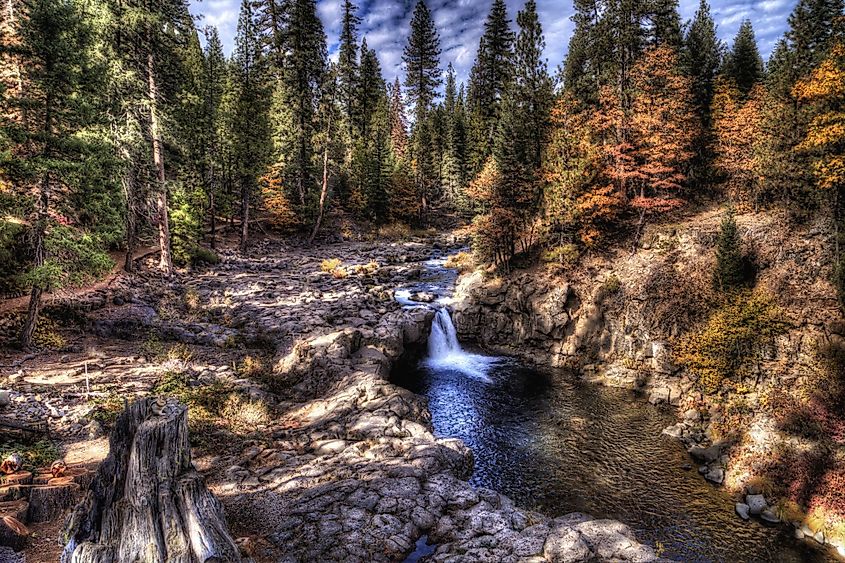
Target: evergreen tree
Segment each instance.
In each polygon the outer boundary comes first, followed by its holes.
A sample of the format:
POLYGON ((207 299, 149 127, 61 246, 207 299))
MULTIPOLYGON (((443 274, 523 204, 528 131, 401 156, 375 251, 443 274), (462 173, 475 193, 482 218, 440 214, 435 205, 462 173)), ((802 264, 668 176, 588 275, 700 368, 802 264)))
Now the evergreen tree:
POLYGON ((30 290, 29 304, 20 339, 23 348, 31 345, 41 307, 42 293, 70 281, 78 275, 102 274, 112 266, 108 256, 94 248, 71 227, 80 212, 63 195, 81 187, 89 175, 97 173, 89 166, 98 158, 96 153, 110 148, 89 134, 99 118, 102 68, 96 68, 93 47, 97 38, 89 23, 93 16, 74 0, 31 0, 15 22, 21 57, 21 80, 25 88, 9 102, 26 113, 26 120, 6 124, 16 145, 4 165, 20 191, 27 194, 21 203, 34 202, 29 214, 31 249, 31 266, 24 277, 30 290))
POLYGON ((680 15, 678 11, 678 0, 653 0, 649 9, 650 13, 648 18, 650 21, 650 39, 649 44, 652 46, 667 46, 677 50, 681 49, 683 42, 680 15))
POLYGON ((446 135, 442 169, 443 185, 447 197, 451 202, 460 204, 460 200, 465 182, 466 137, 463 92, 458 92, 454 68, 449 64, 447 71, 444 106, 446 135))
POLYGON ((484 25, 484 32, 480 40, 478 51, 471 73, 467 100, 472 117, 470 126, 471 160, 471 174, 477 172, 491 152, 499 113, 499 105, 505 89, 513 78, 513 64, 515 35, 511 29, 504 0, 493 0, 492 7, 484 25))
POLYGON ((408 90, 407 94, 409 103, 413 106, 415 120, 422 120, 437 95, 437 88, 442 84, 441 71, 439 65, 441 52, 438 34, 431 13, 423 0, 419 0, 414 10, 411 25, 411 32, 402 57, 406 72, 405 85, 408 90))
POLYGON ((321 86, 326 67, 326 44, 322 24, 317 15, 315 0, 292 0, 286 4, 285 66, 275 96, 273 112, 275 122, 274 133, 277 167, 283 176, 281 183, 289 192, 286 197, 295 202, 301 219, 309 223, 313 217, 317 201, 316 188, 319 184, 316 178, 316 166, 313 139, 317 131, 316 115, 321 86))
POLYGON ((687 30, 682 51, 682 62, 685 72, 692 80, 693 99, 698 113, 705 126, 709 123, 709 109, 713 96, 715 79, 721 64, 723 46, 717 35, 716 26, 710 12, 710 7, 706 0, 701 0, 697 11, 687 30))
POLYGON ((222 108, 228 74, 228 69, 217 29, 212 27, 206 33, 206 47, 204 53, 204 61, 205 77, 203 93, 203 103, 205 108, 203 126, 205 132, 206 147, 203 174, 209 221, 210 244, 212 249, 216 246, 216 225, 217 203, 221 190, 224 166, 224 159, 222 146, 226 120, 222 108))
MULTIPOLYGON (((357 9, 351 0, 344 0, 342 26, 339 41, 338 67, 339 101, 342 108, 345 133, 348 143, 352 143, 354 136, 354 127, 361 122, 356 115, 356 110, 359 106, 356 97, 359 90, 357 28, 360 23, 360 19, 356 14, 357 9)), ((365 56, 364 50, 362 46, 361 55, 361 63, 363 64, 365 56)), ((365 87, 362 79, 359 87, 365 87)))
POLYGON ((246 252, 249 236, 249 221, 251 204, 257 196, 258 178, 262 171, 268 154, 269 128, 266 103, 267 93, 265 85, 265 63, 260 39, 254 18, 252 0, 242 0, 232 66, 235 86, 235 101, 231 119, 233 143, 233 156, 236 167, 236 180, 240 194, 241 223, 240 248, 242 252, 246 252))
POLYGON ((390 132, 391 146, 394 154, 399 161, 404 161, 407 155, 408 143, 408 136, 407 123, 404 112, 405 106, 403 100, 400 82, 397 76, 391 90, 389 109, 390 132))
POLYGON ((378 106, 385 94, 385 86, 378 58, 374 50, 369 49, 365 37, 361 44, 360 77, 360 83, 355 95, 357 106, 358 121, 357 134, 364 139, 370 135, 368 129, 371 123, 373 114, 377 111, 378 106))
POLYGON ((723 217, 720 227, 720 231, 717 239, 716 254, 716 266, 714 271, 713 280, 714 287, 721 291, 726 291, 740 286, 745 282, 743 258, 741 248, 741 244, 733 208, 729 208, 723 217))
POLYGON ((842 0, 799 0, 788 19, 789 29, 786 34, 791 49, 794 53, 793 65, 795 74, 799 77, 804 77, 819 63, 823 60, 834 43, 845 39, 845 4, 842 0))
POLYGON ((515 77, 514 94, 520 107, 520 112, 524 120, 523 124, 528 127, 529 144, 526 163, 536 168, 540 168, 542 151, 547 137, 550 110, 553 102, 552 82, 547 70, 546 62, 542 58, 545 42, 536 8, 536 0, 527 0, 524 9, 517 14, 517 22, 519 29, 515 52, 515 77))
POLYGON ((681 60, 685 74, 691 78, 693 101, 698 118, 702 126, 699 130, 700 134, 694 141, 695 156, 691 165, 690 176, 691 183, 697 186, 705 186, 710 183, 712 174, 711 166, 713 155, 711 125, 711 104, 713 99, 715 79, 721 64, 722 55, 724 48, 717 35, 716 26, 710 14, 710 9, 706 0, 701 0, 698 10, 687 29, 681 54, 681 60))
POLYGON ((601 33, 602 23, 600 16, 603 11, 597 0, 574 0, 574 8, 575 12, 571 18, 576 26, 569 42, 568 52, 563 65, 562 74, 564 90, 580 103, 586 105, 592 105, 597 103, 607 59, 601 55, 609 53, 608 35, 601 33))
POLYGON ((764 77, 762 58, 759 53, 752 25, 749 19, 742 22, 731 49, 724 61, 723 73, 735 83, 742 96, 747 96, 755 84, 759 83, 764 77))

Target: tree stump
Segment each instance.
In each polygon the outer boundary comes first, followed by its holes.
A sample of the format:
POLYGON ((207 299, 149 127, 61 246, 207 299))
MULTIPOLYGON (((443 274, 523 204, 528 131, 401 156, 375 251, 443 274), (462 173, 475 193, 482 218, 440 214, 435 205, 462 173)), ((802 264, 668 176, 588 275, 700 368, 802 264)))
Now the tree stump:
POLYGON ((19 500, 8 502, 0 502, 0 546, 6 546, 18 551, 23 548, 29 535, 29 531, 22 522, 25 518, 28 508, 28 503, 24 500, 19 500))
POLYGON ((53 520, 62 515, 66 509, 74 506, 79 499, 81 489, 79 485, 73 482, 71 478, 54 478, 46 485, 37 485, 32 487, 29 494, 29 508, 26 521, 34 523, 47 522, 53 520))
POLYGON ((239 550, 229 534, 221 504, 207 489, 191 462, 187 424, 187 408, 174 400, 141 399, 133 404, 120 415, 110 435, 110 453, 98 469, 83 501, 75 507, 68 519, 63 536, 66 543, 61 559, 61 563, 225 563, 241 561, 239 550))
POLYGON ((33 481, 33 476, 31 472, 27 471, 18 471, 14 473, 6 475, 0 475, 0 485, 4 486, 19 485, 30 485, 33 481))

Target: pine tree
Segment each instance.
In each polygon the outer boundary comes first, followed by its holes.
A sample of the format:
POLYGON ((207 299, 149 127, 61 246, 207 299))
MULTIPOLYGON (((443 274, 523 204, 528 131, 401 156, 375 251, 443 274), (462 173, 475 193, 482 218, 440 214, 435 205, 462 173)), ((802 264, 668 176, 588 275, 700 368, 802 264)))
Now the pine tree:
POLYGON ((550 111, 553 101, 552 81, 548 73, 546 63, 542 58, 545 45, 542 29, 537 12, 535 0, 527 0, 524 9, 517 14, 517 22, 519 29, 515 51, 515 74, 514 94, 520 107, 520 112, 528 129, 529 144, 526 163, 536 168, 541 167, 541 156, 548 132, 550 111))
POLYGON ((272 113, 275 121, 274 134, 277 168, 283 177, 281 183, 288 191, 287 198, 296 203, 299 216, 309 224, 314 215, 316 205, 318 184, 313 139, 317 131, 316 115, 321 86, 326 67, 326 44, 322 24, 317 15, 315 0, 292 0, 286 4, 286 59, 281 81, 277 85, 272 113))
POLYGON ((27 118, 19 123, 6 123, 17 145, 5 165, 21 191, 26 190, 34 204, 31 215, 32 264, 25 277, 30 289, 30 300, 20 339, 24 348, 31 346, 40 311, 43 292, 70 281, 72 274, 95 275, 103 273, 112 266, 108 256, 85 247, 86 243, 69 226, 78 212, 64 194, 79 188, 87 175, 97 174, 90 166, 101 149, 97 140, 86 134, 99 117, 100 94, 105 84, 99 82, 105 69, 96 67, 93 47, 97 38, 89 24, 92 14, 86 13, 82 5, 72 0, 31 0, 15 22, 21 55, 21 81, 26 87, 10 100, 13 106, 25 110, 27 118))
POLYGON ((402 59, 405 65, 407 94, 409 103, 413 106, 415 120, 422 120, 437 96, 437 89, 442 83, 439 57, 441 53, 439 38, 431 13, 423 0, 419 0, 414 10, 411 23, 411 33, 403 53, 402 59))
POLYGON ((446 134, 444 155, 442 168, 443 184, 447 198, 452 202, 461 206, 460 198, 462 194, 465 182, 466 137, 463 93, 457 91, 455 72, 453 67, 450 63, 447 70, 447 77, 444 106, 446 134))
POLYGON ((403 99, 399 78, 397 77, 391 89, 389 108, 390 136, 392 149, 398 161, 404 161, 407 155, 408 143, 408 136, 407 123, 404 112, 405 105, 403 99))
MULTIPOLYGON (((357 7, 349 0, 344 0, 342 26, 339 41, 338 68, 338 85, 339 102, 343 110, 344 128, 348 143, 352 144, 354 137, 354 127, 361 122, 356 114, 358 106, 356 99, 359 89, 357 29, 361 19, 356 15, 357 7)), ((361 63, 363 64, 365 54, 362 47, 361 56, 361 63)), ((362 80, 360 87, 365 86, 362 80)))
POLYGON ((676 50, 680 50, 683 43, 680 15, 678 11, 678 0, 653 0, 649 9, 650 31, 649 46, 667 46, 676 50))
POLYGON ((380 102, 385 93, 385 86, 378 58, 374 50, 369 49, 365 37, 362 41, 360 53, 360 82, 355 95, 357 107, 357 134, 364 139, 369 137, 369 127, 371 123, 373 114, 377 111, 380 102))
POLYGON ((205 108, 203 126, 205 131, 206 153, 204 164, 204 181, 209 221, 210 246, 213 250, 216 245, 216 225, 217 203, 222 186, 224 163, 223 140, 226 117, 221 110, 225 93, 228 74, 227 64, 217 30, 213 27, 206 31, 206 44, 204 55, 205 78, 203 92, 203 103, 205 108))
POLYGON ((824 59, 833 45, 838 41, 845 39, 845 2, 841 0, 799 0, 788 19, 789 29, 786 34, 791 49, 794 53, 793 65, 796 76, 801 77, 805 76, 824 59))
POLYGON ((701 188, 708 186, 712 181, 713 137, 711 130, 711 104, 713 99, 715 79, 719 70, 724 49, 722 42, 718 38, 715 23, 710 14, 710 9, 706 0, 701 0, 698 10, 687 29, 681 54, 681 61, 685 74, 691 78, 693 101, 700 124, 699 135, 694 141, 695 156, 691 166, 690 175, 690 182, 701 188))
POLYGON ((249 221, 251 204, 256 197, 258 189, 258 180, 268 156, 269 127, 266 102, 267 94, 265 83, 266 66, 253 12, 253 6, 251 0, 242 0, 232 66, 236 92, 231 124, 233 137, 233 157, 236 164, 236 180, 240 194, 241 223, 240 244, 241 253, 246 251, 249 237, 249 221))
POLYGON ((609 53, 608 35, 601 33, 602 23, 600 16, 604 11, 597 0, 574 0, 574 8, 575 12, 571 18, 576 26, 569 42, 568 51, 562 70, 563 89, 582 105, 595 105, 598 101, 600 87, 605 75, 604 69, 607 65, 607 59, 601 55, 609 53))
POLYGON ((701 0, 698 10, 695 15, 687 30, 682 53, 682 62, 685 73, 692 78, 693 99, 698 113, 703 123, 707 126, 709 119, 709 110, 714 91, 715 79, 721 64, 722 54, 724 48, 717 35, 716 26, 710 12, 710 7, 706 0, 701 0))
POLYGON ((742 96, 747 96, 753 87, 762 80, 764 76, 762 59, 759 53, 752 25, 750 20, 744 20, 735 38, 731 50, 725 58, 722 73, 734 82, 742 96))
POLYGON ((720 227, 720 231, 717 239, 716 254, 716 265, 713 277, 713 284, 716 289, 724 292, 741 286, 745 282, 744 263, 741 248, 741 241, 738 231, 733 208, 729 208, 723 217, 720 227))
POLYGON ((499 105, 505 89, 513 78, 513 64, 515 35, 511 29, 504 0, 493 0, 492 7, 484 25, 484 32, 480 40, 476 59, 471 71, 467 102, 472 118, 470 129, 471 157, 471 174, 477 172, 491 153, 499 114, 499 105))

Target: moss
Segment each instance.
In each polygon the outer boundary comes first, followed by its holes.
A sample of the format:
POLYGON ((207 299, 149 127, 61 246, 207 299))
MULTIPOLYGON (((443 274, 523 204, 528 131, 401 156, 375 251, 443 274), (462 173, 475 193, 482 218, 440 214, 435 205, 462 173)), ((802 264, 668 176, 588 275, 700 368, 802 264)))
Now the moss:
POLYGON ((740 379, 749 374, 752 360, 763 344, 786 332, 790 325, 783 318, 784 314, 769 296, 760 292, 741 291, 731 294, 702 327, 682 337, 675 347, 675 359, 678 364, 688 369, 698 380, 699 387, 706 392, 714 393, 720 390, 727 379, 740 379))

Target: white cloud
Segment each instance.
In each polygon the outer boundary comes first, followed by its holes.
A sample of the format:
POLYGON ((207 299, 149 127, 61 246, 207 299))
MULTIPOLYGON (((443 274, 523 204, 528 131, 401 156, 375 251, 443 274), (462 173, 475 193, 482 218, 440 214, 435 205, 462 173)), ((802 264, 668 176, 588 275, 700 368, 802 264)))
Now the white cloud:
MULTIPOLYGON (((474 59, 484 22, 493 0, 427 0, 439 31, 443 53, 441 60, 444 70, 450 61, 455 67, 460 80, 467 80, 474 59)), ((386 79, 390 81, 403 72, 401 58, 408 34, 411 16, 416 0, 357 0, 358 14, 362 20, 358 37, 366 36, 369 45, 379 56, 386 79)), ((743 19, 751 19, 762 54, 766 58, 786 28, 786 20, 797 0, 712 0, 711 12, 718 25, 718 34, 729 46, 743 19)), ((537 0, 539 14, 546 38, 546 57, 552 72, 563 61, 574 26, 570 20, 573 10, 571 0, 537 0)), ((196 16, 201 14, 205 17, 198 25, 213 25, 217 27, 227 52, 231 52, 235 36, 240 2, 236 0, 191 0, 191 11, 196 16)), ((342 15, 342 0, 318 0, 318 13, 324 25, 330 56, 335 60, 342 15)), ((684 20, 691 18, 698 7, 698 0, 682 0, 679 10, 684 20)), ((523 0, 507 0, 509 14, 514 30, 517 11, 522 8, 523 0)))

